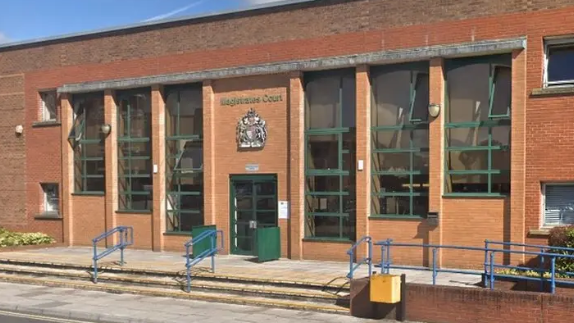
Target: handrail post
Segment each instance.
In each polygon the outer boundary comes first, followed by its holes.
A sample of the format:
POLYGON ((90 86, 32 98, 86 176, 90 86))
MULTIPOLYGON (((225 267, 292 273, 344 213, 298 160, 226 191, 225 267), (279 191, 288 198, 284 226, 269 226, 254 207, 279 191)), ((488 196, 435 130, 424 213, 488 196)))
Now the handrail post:
POLYGON ((436 247, 432 249, 432 254, 433 260, 432 258, 433 266, 433 274, 432 272, 433 285, 436 285, 436 279, 437 275, 436 262, 437 249, 436 247))
POLYGON ((484 258, 484 279, 485 285, 489 285, 487 283, 488 265, 488 254, 489 240, 487 239, 485 239, 485 243, 484 258))
POLYGON ((120 266, 123 266, 124 264, 124 234, 126 229, 125 228, 121 228, 119 229, 120 243, 120 266))
POLYGON ((381 245, 381 268, 380 270, 381 274, 385 274, 386 273, 385 268, 385 248, 386 248, 384 243, 382 244, 381 245))
POLYGON ((495 252, 491 250, 490 255, 490 289, 493 290, 494 288, 494 256, 495 252))
POLYGON ((186 271, 187 287, 187 291, 189 294, 191 287, 191 275, 190 271, 191 271, 190 265, 189 254, 189 245, 186 245, 186 271))
POLYGON ((97 281, 97 246, 97 242, 95 241, 93 241, 93 258, 94 274, 93 281, 96 285, 97 281))
POLYGON ((554 294, 555 292, 556 285, 555 276, 555 262, 556 258, 557 257, 553 256, 551 258, 551 294, 554 294))
POLYGON ((368 276, 371 277, 372 269, 372 251, 373 243, 371 238, 369 238, 368 243, 368 272, 369 270, 368 276))
POLYGON ((353 279, 354 269, 353 271, 354 267, 353 269, 354 249, 352 248, 350 249, 349 258, 349 279, 353 279))
POLYGON ((210 238, 211 248, 212 254, 211 258, 211 262, 212 272, 215 273, 215 252, 216 254, 215 245, 215 240, 217 233, 218 232, 214 231, 210 238))
POLYGON ((387 260, 386 273, 389 274, 390 274, 390 270, 391 260, 390 255, 391 257, 390 251, 391 247, 392 239, 388 238, 390 239, 387 239, 388 243, 386 259, 387 260))
MULTIPOLYGON (((544 290, 544 283, 543 279, 544 273, 544 256, 542 255, 540 255, 540 264, 539 262, 540 276, 541 280, 540 281, 540 287, 542 293, 544 290)), ((544 253, 546 249, 542 248, 540 250, 541 253, 544 253)))

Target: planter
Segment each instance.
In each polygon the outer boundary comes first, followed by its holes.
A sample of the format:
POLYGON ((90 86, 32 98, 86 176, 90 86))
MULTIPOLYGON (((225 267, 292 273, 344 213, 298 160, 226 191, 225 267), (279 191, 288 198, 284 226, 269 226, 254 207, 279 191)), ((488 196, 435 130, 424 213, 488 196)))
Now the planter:
MULTIPOLYGON (((539 292, 550 293, 551 289, 551 283, 549 280, 545 281, 536 281, 520 279, 518 276, 516 278, 495 276, 494 286, 496 290, 522 291, 531 292, 539 292)), ((574 283, 574 279, 570 278, 559 278, 560 282, 556 281, 555 295, 563 295, 574 296, 574 285, 563 284, 561 281, 565 281, 574 283)), ((485 278, 483 274, 482 286, 485 288, 489 288, 485 282, 485 278)), ((488 275, 486 278, 486 282, 488 282, 488 275)))

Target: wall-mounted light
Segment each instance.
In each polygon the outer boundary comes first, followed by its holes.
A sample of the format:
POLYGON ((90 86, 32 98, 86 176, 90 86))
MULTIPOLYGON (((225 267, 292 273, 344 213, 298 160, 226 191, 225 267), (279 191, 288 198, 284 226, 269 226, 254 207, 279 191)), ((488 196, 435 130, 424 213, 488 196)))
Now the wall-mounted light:
POLYGON ((430 105, 429 103, 428 109, 429 115, 434 118, 438 117, 440 113, 441 108, 440 104, 435 103, 431 103, 430 105))
POLYGON ((21 135, 23 133, 23 129, 24 130, 22 125, 17 125, 15 128, 15 132, 17 135, 21 135))
POLYGON ((107 124, 103 124, 101 127, 101 131, 104 135, 108 136, 111 131, 111 125, 107 124))

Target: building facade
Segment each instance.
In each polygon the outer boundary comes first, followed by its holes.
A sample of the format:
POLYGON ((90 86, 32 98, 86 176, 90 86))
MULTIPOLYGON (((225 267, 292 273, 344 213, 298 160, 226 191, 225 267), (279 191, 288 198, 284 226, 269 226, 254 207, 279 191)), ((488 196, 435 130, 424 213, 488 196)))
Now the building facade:
MULTIPOLYGON (((93 237, 120 224, 134 226, 136 247, 157 250, 182 250, 193 228, 213 224, 226 234, 225 252, 250 255, 258 242, 254 238, 254 227, 280 227, 282 256, 294 259, 346 260, 346 250, 363 235, 403 242, 483 246, 485 239, 523 243, 546 243, 549 227, 573 223, 574 173, 571 161, 574 151, 574 116, 566 111, 574 102, 574 4, 567 0, 513 1, 436 1, 333 0, 329 1, 289 1, 242 11, 175 20, 22 43, 0 45, 0 109, 5 117, 0 122, 1 225, 10 229, 45 232, 70 245, 90 245, 93 237)), ((442 266, 479 267, 484 255, 444 250, 439 256, 442 266)), ((392 258, 406 264, 428 264, 430 255, 415 248, 398 251, 392 258)), ((514 255, 505 260, 517 263, 525 260, 514 255)))

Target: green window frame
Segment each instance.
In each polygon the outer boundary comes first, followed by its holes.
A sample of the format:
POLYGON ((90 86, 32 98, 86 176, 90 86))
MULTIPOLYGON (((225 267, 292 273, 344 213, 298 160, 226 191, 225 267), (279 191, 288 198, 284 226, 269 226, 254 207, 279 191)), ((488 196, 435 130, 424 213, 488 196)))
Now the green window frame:
POLYGON ((305 156, 305 239, 317 239, 351 241, 355 240, 355 221, 356 213, 355 205, 356 201, 355 192, 356 129, 355 125, 356 78, 354 69, 306 73, 304 77, 305 85, 305 156), (327 79, 331 82, 338 83, 338 102, 334 105, 335 109, 333 117, 335 121, 328 127, 312 127, 309 84, 321 79, 327 79), (313 162, 310 157, 313 148, 333 149, 327 152, 336 155, 336 160, 325 160, 326 164, 319 167, 311 166, 313 162), (317 219, 327 224, 328 229, 318 229, 317 219), (344 90, 344 86, 352 86, 347 94, 344 90), (324 139, 328 139, 329 144, 320 142, 324 139))
POLYGON ((166 123, 166 231, 170 233, 183 233, 190 234, 193 228, 204 224, 203 146, 202 107, 203 100, 201 83, 168 87, 165 91, 166 105, 165 104, 166 123), (184 118, 189 111, 183 111, 185 105, 192 108, 194 115, 192 122, 184 118), (192 160, 191 165, 182 166, 184 160, 192 160), (197 100, 197 106, 193 106, 193 99, 197 100), (199 163, 195 158, 198 153, 199 149, 199 163), (175 108, 173 114, 171 108, 175 108))
POLYGON ((511 140, 510 136, 511 116, 511 98, 512 94, 511 83, 512 75, 511 71, 512 59, 510 54, 454 59, 446 61, 446 96, 445 111, 446 115, 445 130, 445 196, 505 196, 510 194, 510 158, 511 140), (489 75, 483 80, 472 77, 476 84, 485 84, 479 82, 488 82, 488 102, 486 118, 480 118, 479 106, 473 113, 479 117, 473 116, 474 120, 470 121, 450 121, 450 113, 452 108, 451 99, 452 94, 449 85, 449 73, 458 69, 478 65, 488 65, 489 75), (473 134, 478 138, 481 133, 486 135, 486 140, 472 144, 454 144, 450 142, 452 137, 451 131, 468 129, 468 135, 473 134), (464 161, 485 159, 485 166, 481 166, 480 169, 469 169, 468 165, 466 169, 453 169, 453 154, 459 154, 459 160, 464 161), (455 188, 454 177, 478 178, 483 176, 487 179, 482 183, 459 183, 455 188), (500 131, 508 129, 507 143, 498 142, 494 137, 500 137, 500 131), (505 86, 507 97, 503 97, 505 86), (499 167, 501 163, 507 166, 499 167), (497 176, 500 180, 494 180, 497 176), (505 83, 503 77, 507 78, 505 83))
MULTIPOLYGON (((428 166, 429 158, 429 139, 428 135, 429 127, 428 109, 429 99, 429 62, 424 62, 408 63, 373 67, 370 74, 371 82, 371 107, 373 115, 371 119, 371 175, 372 179, 371 192, 371 217, 390 218, 419 218, 426 217, 428 212, 429 170, 428 166), (398 111, 393 117, 384 120, 384 125, 379 125, 379 104, 390 103, 398 104, 382 94, 380 98, 377 90, 378 84, 377 79, 386 75, 393 77, 395 73, 404 73, 404 79, 397 78, 393 80, 394 86, 399 86, 405 82, 404 91, 405 104, 410 110, 401 115, 398 111), (380 145, 380 138, 391 138, 391 146, 380 145), (394 186, 392 178, 399 179, 408 177, 408 181, 394 186), (407 136, 407 143, 401 142, 403 134, 407 136), (387 159, 392 163, 391 167, 386 166, 387 159), (423 140, 423 144, 416 140, 415 136, 423 140), (395 160, 399 160, 402 164, 396 165, 395 160)), ((402 93, 400 88, 391 88, 398 96, 402 93)))
POLYGON ((145 213, 150 212, 153 207, 152 147, 151 142, 151 93, 150 88, 144 89, 128 90, 117 93, 116 98, 118 109, 118 138, 118 178, 119 210, 128 212, 145 213))
POLYGON ((74 155, 74 193, 79 194, 105 194, 105 153, 104 138, 101 134, 100 127, 104 122, 104 93, 86 93, 74 95, 72 99, 73 115, 73 123, 72 128, 68 136, 68 141, 73 149, 74 155))

